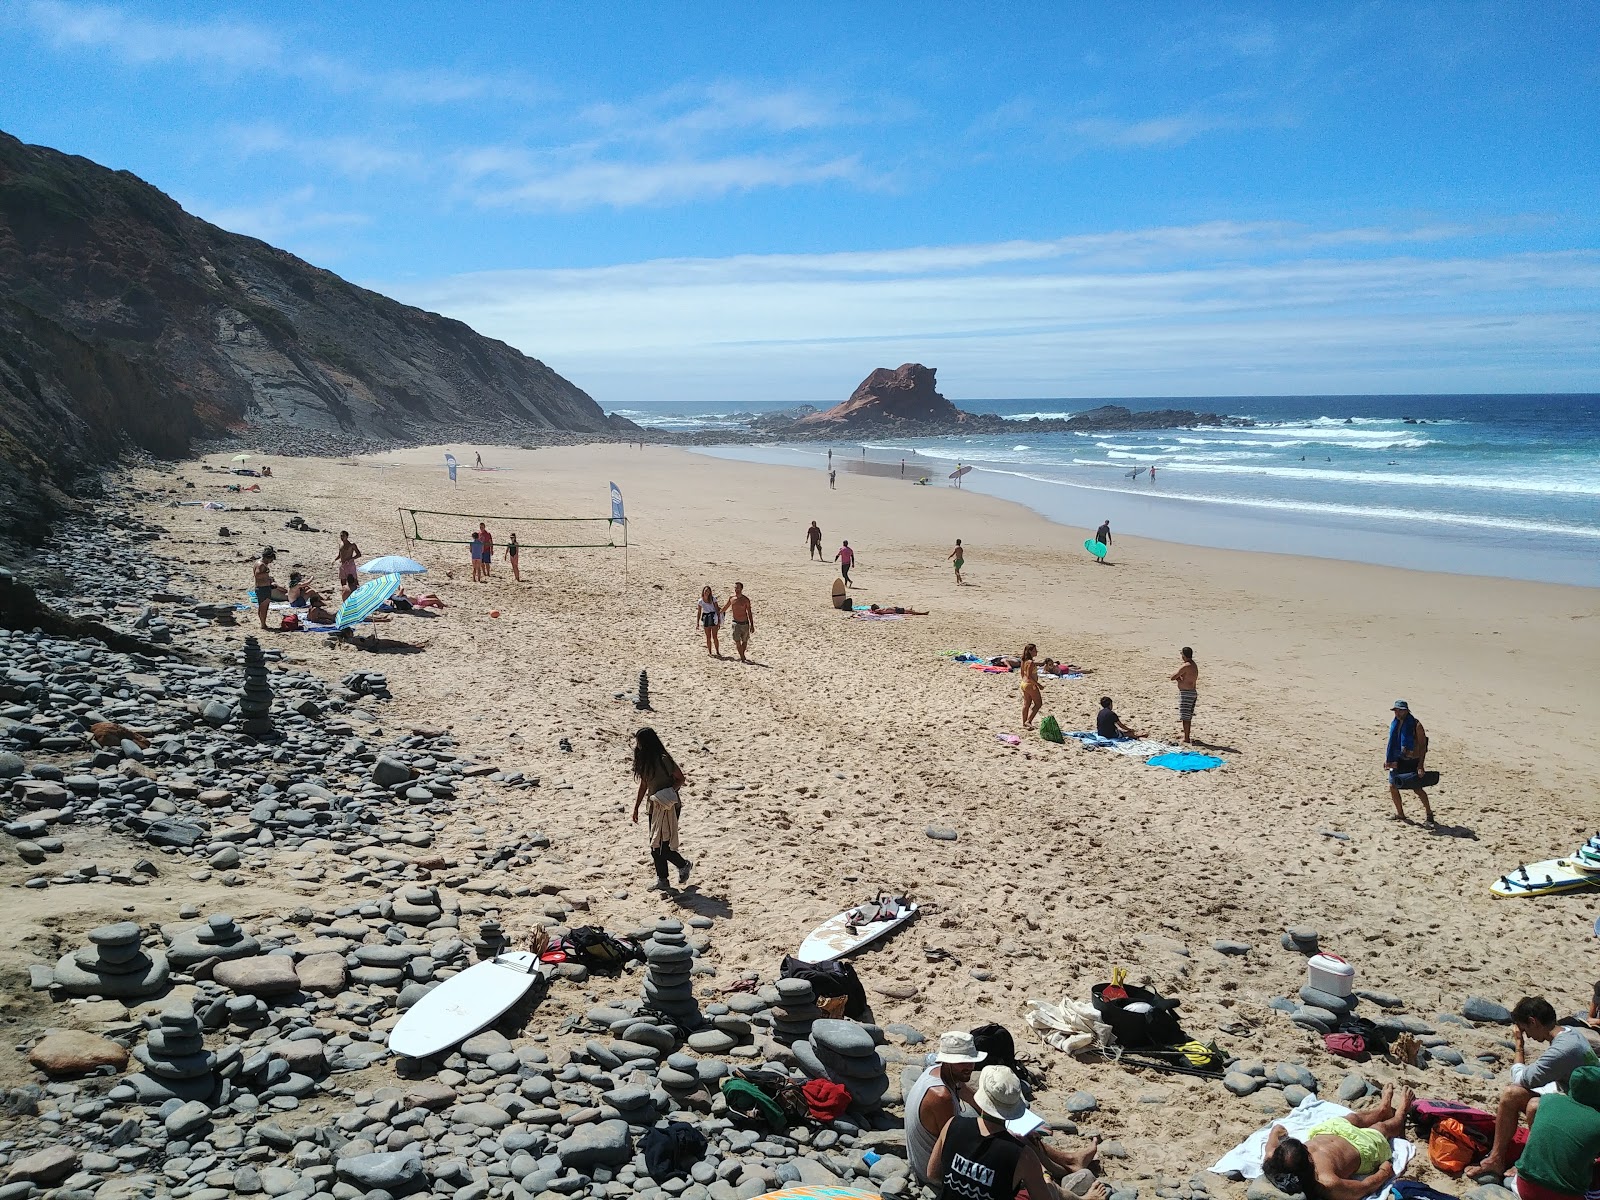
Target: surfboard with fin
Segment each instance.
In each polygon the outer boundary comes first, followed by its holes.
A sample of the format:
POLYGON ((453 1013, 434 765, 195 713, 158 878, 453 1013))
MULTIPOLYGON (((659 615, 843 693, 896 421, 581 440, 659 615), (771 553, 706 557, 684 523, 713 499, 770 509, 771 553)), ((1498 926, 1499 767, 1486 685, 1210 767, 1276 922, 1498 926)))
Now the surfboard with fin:
POLYGON ((1497 879, 1490 887, 1492 893, 1500 898, 1551 895, 1600 888, 1600 874, 1582 869, 1569 859, 1539 861, 1521 866, 1497 879))

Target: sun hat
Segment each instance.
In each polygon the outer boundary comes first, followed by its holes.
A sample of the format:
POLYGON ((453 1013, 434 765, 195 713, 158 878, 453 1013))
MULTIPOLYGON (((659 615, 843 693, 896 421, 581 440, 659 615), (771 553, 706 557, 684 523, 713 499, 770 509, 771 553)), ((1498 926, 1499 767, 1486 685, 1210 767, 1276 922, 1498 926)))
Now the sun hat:
POLYGON ((1394 710, 1409 712, 1409 706, 1407 700, 1400 699, 1395 701, 1391 708, 1394 710))
POLYGON ((985 1054, 977 1049, 975 1042, 970 1033, 959 1031, 950 1031, 940 1035, 935 1061, 939 1063, 980 1063, 986 1058, 985 1054))
POLYGON ((994 1065, 983 1068, 979 1075, 973 1102, 981 1112, 1004 1123, 1007 1131, 1017 1138, 1026 1137, 1045 1125, 1045 1121, 1029 1109, 1023 1095, 1021 1083, 1015 1072, 1008 1067, 994 1065))

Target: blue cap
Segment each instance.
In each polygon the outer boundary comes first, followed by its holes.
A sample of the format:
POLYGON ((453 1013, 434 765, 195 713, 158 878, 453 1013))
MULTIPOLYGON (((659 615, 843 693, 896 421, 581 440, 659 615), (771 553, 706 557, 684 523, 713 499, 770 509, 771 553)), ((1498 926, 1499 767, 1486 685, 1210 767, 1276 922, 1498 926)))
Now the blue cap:
POLYGON ((1392 707, 1395 710, 1404 711, 1409 712, 1409 706, 1406 700, 1400 699, 1395 701, 1392 707))

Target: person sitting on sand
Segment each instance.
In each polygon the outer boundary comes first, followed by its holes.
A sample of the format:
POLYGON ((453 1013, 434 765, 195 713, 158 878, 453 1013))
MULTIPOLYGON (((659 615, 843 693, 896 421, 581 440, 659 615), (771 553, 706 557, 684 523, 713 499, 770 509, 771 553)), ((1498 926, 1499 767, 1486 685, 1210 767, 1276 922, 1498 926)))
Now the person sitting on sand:
POLYGON ((929 615, 928 610, 921 610, 900 606, 881 606, 874 603, 869 605, 868 611, 872 613, 903 615, 929 615))
POLYGON ((1362 1200, 1394 1180, 1390 1139, 1402 1136, 1413 1098, 1410 1090, 1401 1091, 1398 1106, 1393 1099, 1393 1085, 1385 1085, 1379 1106, 1326 1120, 1310 1128, 1304 1142, 1289 1135, 1282 1125, 1274 1125, 1268 1137, 1263 1165, 1266 1180, 1284 1194, 1304 1194, 1310 1200, 1362 1200))
POLYGON ((940 1035, 934 1063, 926 1068, 905 1095, 905 1135, 908 1158, 914 1174, 924 1184, 929 1182, 929 1159, 938 1136, 951 1119, 959 1115, 973 1116, 971 1078, 977 1066, 985 1057, 968 1032, 952 1031, 940 1035))
POLYGON ((333 625, 336 620, 336 613, 321 603, 308 607, 305 618, 308 623, 320 625, 333 625))
POLYGON ((1587 1034, 1579 1027, 1561 1027, 1554 1007, 1543 997, 1522 997, 1512 1010, 1515 1052, 1510 1083, 1503 1088, 1496 1113, 1494 1139, 1487 1157, 1464 1173, 1470 1178, 1486 1175, 1502 1176, 1510 1162, 1510 1152, 1519 1121, 1526 1115, 1531 1122, 1541 1102, 1535 1092, 1552 1083, 1565 1090, 1574 1072, 1580 1067, 1600 1064, 1587 1034), (1550 1043, 1532 1064, 1526 1063, 1526 1040, 1550 1043))
POLYGON ((1567 1094, 1548 1095, 1541 1100, 1524 1149, 1516 1164, 1514 1178, 1507 1178, 1506 1185, 1525 1200, 1579 1200, 1591 1191, 1592 1171, 1600 1149, 1600 1067, 1582 1066, 1572 1071, 1567 1094))
POLYGON ((928 1182, 939 1187, 939 1200, 1010 1200, 1025 1187, 1030 1200, 1061 1200, 1065 1195, 1084 1200, 1106 1200, 1107 1190, 1094 1174, 1097 1145, 1076 1153, 1059 1152, 1042 1141, 1046 1123, 1027 1107, 1019 1078, 1009 1067, 994 1065, 983 1067, 972 1097, 977 1116, 956 1115, 944 1126, 929 1156, 928 1182), (1052 1175, 1061 1177, 1059 1187, 1052 1175))
POLYGON ((1102 696, 1100 700, 1100 707, 1096 715, 1096 731, 1099 736, 1106 739, 1137 738, 1143 736, 1125 725, 1118 714, 1114 710, 1112 697, 1102 696))

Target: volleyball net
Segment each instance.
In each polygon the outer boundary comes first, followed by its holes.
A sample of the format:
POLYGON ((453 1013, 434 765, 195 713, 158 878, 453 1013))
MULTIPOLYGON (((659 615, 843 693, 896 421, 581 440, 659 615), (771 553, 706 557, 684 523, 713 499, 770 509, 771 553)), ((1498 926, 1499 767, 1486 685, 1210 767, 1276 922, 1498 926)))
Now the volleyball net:
POLYGON ((514 532, 520 547, 531 549, 627 549, 627 520, 620 517, 533 517, 498 514, 467 514, 400 507, 398 511, 403 534, 408 543, 469 545, 480 521, 487 527, 498 545, 503 547, 514 532))

